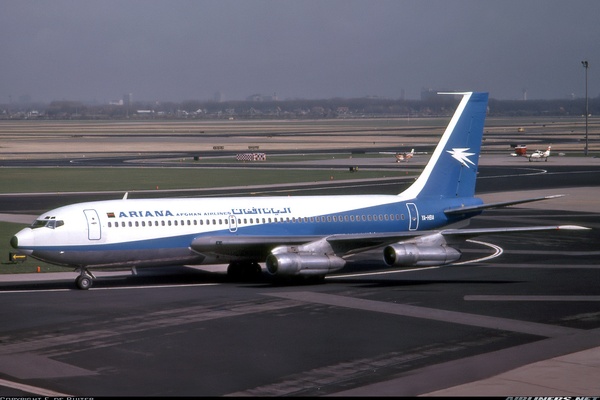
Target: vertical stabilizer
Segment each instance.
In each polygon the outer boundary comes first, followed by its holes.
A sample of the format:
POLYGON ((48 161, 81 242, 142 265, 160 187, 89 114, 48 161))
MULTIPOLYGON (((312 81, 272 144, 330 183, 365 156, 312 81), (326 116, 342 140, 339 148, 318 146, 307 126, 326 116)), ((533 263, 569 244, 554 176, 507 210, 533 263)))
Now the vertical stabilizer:
POLYGON ((450 93, 464 96, 461 101, 432 156, 425 168, 414 184, 399 195, 407 198, 428 197, 442 198, 469 197, 474 196, 478 164, 488 100, 488 93, 467 92, 465 93, 450 93))

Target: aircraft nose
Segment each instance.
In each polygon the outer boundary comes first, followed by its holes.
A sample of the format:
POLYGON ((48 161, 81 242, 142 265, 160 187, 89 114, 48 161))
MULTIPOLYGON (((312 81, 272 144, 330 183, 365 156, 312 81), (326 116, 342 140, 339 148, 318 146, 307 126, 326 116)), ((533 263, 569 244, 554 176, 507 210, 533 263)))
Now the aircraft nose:
POLYGON ((33 231, 29 228, 25 228, 17 233, 11 238, 10 243, 14 249, 25 250, 34 244, 33 231))

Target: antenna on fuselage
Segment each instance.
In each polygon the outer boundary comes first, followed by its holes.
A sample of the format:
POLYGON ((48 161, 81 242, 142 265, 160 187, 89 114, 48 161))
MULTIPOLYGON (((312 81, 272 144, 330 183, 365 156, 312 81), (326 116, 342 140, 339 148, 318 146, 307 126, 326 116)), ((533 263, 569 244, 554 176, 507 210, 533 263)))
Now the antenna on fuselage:
POLYGON ((128 192, 125 192, 124 197, 123 195, 123 200, 126 200, 128 196, 128 192))

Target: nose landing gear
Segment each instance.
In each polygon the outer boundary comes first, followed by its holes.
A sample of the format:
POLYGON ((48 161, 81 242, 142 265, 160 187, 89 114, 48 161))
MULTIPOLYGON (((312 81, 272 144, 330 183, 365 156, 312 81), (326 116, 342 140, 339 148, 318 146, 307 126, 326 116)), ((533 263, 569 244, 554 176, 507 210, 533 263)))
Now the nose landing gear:
POLYGON ((95 279, 95 277, 88 271, 84 268, 79 269, 80 275, 76 278, 75 282, 78 288, 82 290, 88 290, 93 284, 93 279, 95 279))

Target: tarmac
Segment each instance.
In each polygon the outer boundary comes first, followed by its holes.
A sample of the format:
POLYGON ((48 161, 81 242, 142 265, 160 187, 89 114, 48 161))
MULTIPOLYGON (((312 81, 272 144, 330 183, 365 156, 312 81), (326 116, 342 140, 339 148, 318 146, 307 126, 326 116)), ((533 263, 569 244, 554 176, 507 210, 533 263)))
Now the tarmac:
POLYGON ((600 346, 590 349, 526 365, 489 378, 425 394, 422 396, 507 396, 507 394, 522 396, 596 396, 600 396, 600 346))
MULTIPOLYGON (((439 397, 468 396, 576 396, 600 397, 600 330, 596 329, 588 334, 586 343, 575 343, 574 347, 597 346, 517 367, 487 378, 423 394, 419 396, 439 397)), ((410 376, 375 384, 335 394, 335 396, 398 396, 398 388, 412 384, 410 376)), ((10 286, 11 284, 28 283, 36 281, 74 281, 77 274, 73 272, 55 272, 57 273, 0 274, 0 284, 10 286)), ((445 366, 434 366, 433 377, 443 377, 451 380, 451 376, 461 370, 456 364, 445 366)), ((96 271, 98 277, 113 275, 123 275, 124 272, 96 271)), ((578 338, 563 338, 562 339, 577 342, 578 338)), ((422 380, 422 375, 413 378, 422 380)), ((545 346, 553 346, 550 342, 545 346)), ((466 361, 460 359, 458 363, 466 361)), ((431 375, 429 370, 426 375, 431 375)), ((423 382, 416 385, 421 386, 423 382)))
MULTIPOLYGON (((517 367, 487 378, 418 395, 423 397, 512 396, 573 396, 600 397, 600 330, 597 329, 584 333, 585 337, 579 338, 563 337, 563 340, 573 341, 573 347, 584 347, 591 344, 597 346, 517 367)), ((398 388, 413 385, 412 377, 420 381, 416 386, 427 384, 422 382, 422 375, 412 376, 406 376, 334 394, 334 396, 345 396, 349 397, 360 396, 398 396, 398 388)), ((58 272, 56 273, 26 274, 0 274, 0 284, 30 283, 36 281, 74 281, 77 274, 73 272, 58 272)), ((462 364, 459 369, 458 363, 470 364, 470 360, 461 360, 445 365, 430 366, 431 371, 421 373, 434 378, 452 380, 453 375, 464 369, 462 364)), ((97 272, 98 277, 118 274, 123 275, 123 272, 97 272)), ((561 347, 549 342, 540 341, 540 346, 561 347)))

